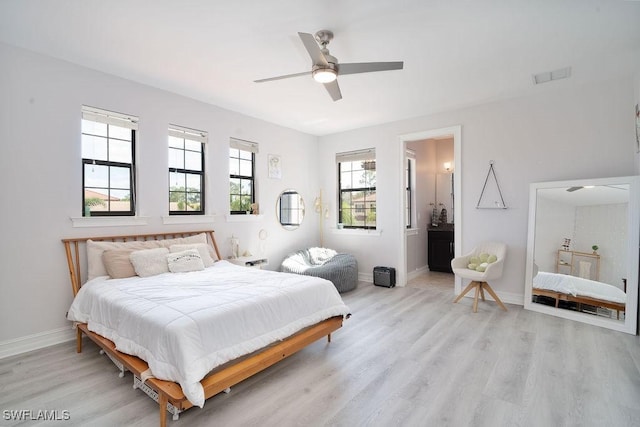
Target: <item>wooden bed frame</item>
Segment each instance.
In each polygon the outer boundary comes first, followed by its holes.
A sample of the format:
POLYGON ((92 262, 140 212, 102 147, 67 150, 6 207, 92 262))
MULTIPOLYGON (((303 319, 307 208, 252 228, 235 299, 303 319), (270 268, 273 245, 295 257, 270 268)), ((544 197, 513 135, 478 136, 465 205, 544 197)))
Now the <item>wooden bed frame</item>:
POLYGON ((555 306, 557 309, 560 301, 574 302, 578 304, 585 304, 598 307, 602 307, 614 310, 617 312, 617 318, 619 319, 620 312, 625 312, 626 308, 626 303, 619 303, 583 296, 573 296, 573 295, 534 287, 532 290, 532 295, 537 296, 543 296, 550 297, 555 299, 555 306))
MULTIPOLYGON (((324 336, 331 342, 331 333, 342 326, 343 316, 337 316, 325 320, 302 330, 286 339, 276 343, 247 357, 230 362, 206 377, 201 382, 207 399, 256 374, 311 344, 324 336)), ((205 233, 218 258, 222 259, 212 230, 112 236, 102 237, 88 237, 63 239, 68 264, 73 295, 77 294, 81 287, 80 248, 87 240, 120 242, 131 241, 160 240, 190 236, 205 233)), ((82 352, 82 337, 83 333, 94 342, 115 362, 130 371, 138 378, 149 368, 146 362, 137 357, 119 352, 113 342, 89 330, 87 324, 77 324, 76 343, 78 353, 82 352)), ((157 393, 160 413, 160 426, 165 427, 168 407, 172 405, 180 412, 194 406, 186 398, 179 384, 154 378, 146 379, 145 384, 157 393)))

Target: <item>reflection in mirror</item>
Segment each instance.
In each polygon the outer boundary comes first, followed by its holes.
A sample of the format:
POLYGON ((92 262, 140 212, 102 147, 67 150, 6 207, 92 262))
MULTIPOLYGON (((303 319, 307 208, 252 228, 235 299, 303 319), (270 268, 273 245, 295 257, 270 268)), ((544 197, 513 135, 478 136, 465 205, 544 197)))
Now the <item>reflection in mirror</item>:
POLYGON ((277 201, 276 212, 278 220, 283 227, 288 230, 294 230, 298 228, 302 222, 305 212, 303 199, 296 190, 288 189, 281 193, 277 201))
POLYGON ((638 177, 627 177, 578 181, 532 184, 530 197, 529 238, 527 254, 527 285, 525 295, 525 308, 627 332, 635 333, 637 315, 638 270, 638 177))
POLYGON ((440 173, 436 175, 436 202, 439 215, 439 223, 453 223, 453 173, 440 173))

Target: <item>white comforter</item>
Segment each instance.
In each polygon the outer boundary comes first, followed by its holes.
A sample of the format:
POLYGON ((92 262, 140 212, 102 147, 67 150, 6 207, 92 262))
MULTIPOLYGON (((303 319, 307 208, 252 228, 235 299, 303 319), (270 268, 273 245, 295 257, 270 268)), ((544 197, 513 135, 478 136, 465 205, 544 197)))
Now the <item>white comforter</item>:
POLYGON ((200 382, 213 368, 287 337, 304 328, 333 316, 348 315, 348 309, 331 282, 320 278, 260 270, 237 266, 225 261, 219 261, 214 266, 201 271, 186 273, 168 273, 144 278, 110 279, 101 276, 86 283, 76 296, 68 313, 69 320, 88 324, 88 329, 113 341, 119 351, 137 356, 148 362, 153 377, 178 382, 191 403, 202 408, 204 404, 204 392, 200 382))
POLYGON ((540 272, 533 279, 533 286, 540 289, 546 289, 575 296, 584 296, 617 303, 626 303, 626 295, 624 291, 614 286, 604 283, 564 274, 540 272))

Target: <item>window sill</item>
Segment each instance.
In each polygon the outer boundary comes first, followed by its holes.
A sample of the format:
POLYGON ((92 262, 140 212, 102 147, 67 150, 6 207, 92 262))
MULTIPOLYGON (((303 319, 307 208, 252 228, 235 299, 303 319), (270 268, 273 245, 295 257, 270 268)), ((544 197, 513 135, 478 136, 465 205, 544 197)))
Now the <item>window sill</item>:
POLYGON ((88 227, 124 226, 130 226, 147 225, 149 217, 135 216, 109 217, 99 217, 71 217, 72 224, 73 228, 88 227))
POLYGON ((198 224, 211 223, 215 222, 215 215, 170 215, 162 217, 163 224, 198 224))
POLYGON ((256 222, 260 221, 264 218, 263 214, 254 215, 250 214, 249 215, 235 214, 234 215, 230 214, 226 214, 225 217, 226 218, 226 222, 256 222))
POLYGON ((405 234, 408 236, 414 235, 418 235, 419 233, 419 229, 417 228, 411 228, 406 230, 405 234))
POLYGON ((334 234, 349 235, 372 236, 378 236, 382 233, 382 229, 351 229, 341 228, 343 229, 335 228, 331 228, 331 232, 334 234))

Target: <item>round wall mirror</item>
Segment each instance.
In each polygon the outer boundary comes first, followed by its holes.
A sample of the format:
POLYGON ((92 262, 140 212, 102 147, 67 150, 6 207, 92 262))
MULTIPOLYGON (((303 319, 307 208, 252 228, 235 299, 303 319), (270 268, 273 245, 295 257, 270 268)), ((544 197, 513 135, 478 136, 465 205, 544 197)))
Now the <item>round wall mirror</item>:
POLYGON ((276 213, 278 220, 283 227, 288 230, 294 230, 299 227, 303 220, 305 211, 303 199, 297 191, 292 189, 287 189, 281 193, 277 201, 276 209, 276 213))

